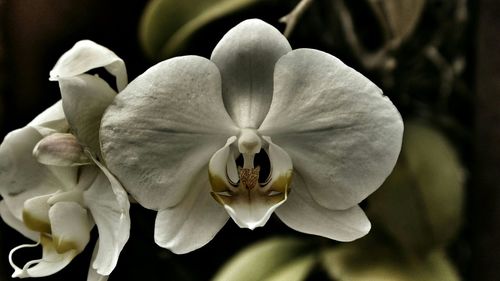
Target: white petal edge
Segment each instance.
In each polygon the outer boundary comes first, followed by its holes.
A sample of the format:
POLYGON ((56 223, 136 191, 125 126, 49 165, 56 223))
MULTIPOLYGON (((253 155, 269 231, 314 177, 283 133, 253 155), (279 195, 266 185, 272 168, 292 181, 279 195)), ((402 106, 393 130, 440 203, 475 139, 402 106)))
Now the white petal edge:
POLYGON ((96 253, 92 260, 91 268, 101 275, 109 275, 116 266, 120 253, 125 245, 129 238, 131 225, 129 213, 130 205, 127 194, 117 179, 99 162, 93 159, 101 171, 89 189, 84 192, 84 200, 85 204, 90 211, 98 229, 99 235, 99 239, 96 248, 96 253))
POLYGON ((261 20, 257 19, 249 19, 240 23, 227 32, 214 49, 210 58, 220 70, 222 79, 222 93, 225 106, 229 114, 240 128, 258 128, 268 111, 271 103, 273 92, 273 72, 275 64, 280 57, 292 50, 287 40, 277 29, 261 20))
POLYGON ((207 173, 207 166, 193 178, 190 191, 180 203, 172 208, 160 210, 157 215, 156 219, 154 235, 155 242, 161 247, 168 249, 177 254, 184 254, 195 250, 210 242, 217 233, 225 224, 229 218, 223 207, 218 204, 210 195, 210 186, 207 173))
POLYGON ((109 169, 96 159, 95 156, 90 153, 88 153, 94 163, 106 177, 108 180, 111 188, 116 198, 119 207, 121 212, 128 215, 130 204, 127 193, 123 187, 121 183, 109 170, 109 169))
POLYGON ((36 129, 42 136, 46 136, 53 133, 58 132, 67 132, 69 128, 64 113, 61 99, 54 104, 34 118, 27 126, 36 129))
POLYGON ((90 40, 83 40, 78 42, 68 51, 61 56, 54 67, 50 72, 50 80, 56 81, 62 78, 74 77, 96 68, 103 67, 113 75, 116 77, 116 81, 118 92, 124 89, 128 82, 125 64, 114 52, 90 40))
POLYGON ((238 130, 223 107, 220 89, 220 75, 215 65, 205 58, 194 56, 185 56, 166 60, 154 66, 133 81, 117 96, 112 104, 106 111, 102 120, 100 133, 101 147, 104 159, 108 168, 122 183, 125 189, 144 207, 156 210, 169 208, 178 204, 188 191, 191 178, 203 167, 207 164, 213 153, 223 146, 229 136, 236 135, 238 130))
POLYGON ((321 206, 312 198, 302 178, 299 174, 295 174, 292 183, 292 188, 287 201, 275 211, 276 215, 287 225, 291 228, 300 232, 321 236, 335 240, 345 242, 352 241, 365 235, 369 232, 371 225, 363 210, 357 205, 345 210, 332 210, 321 206))
MULTIPOLYGON (((102 275, 96 272, 98 271, 91 265, 89 268, 87 276, 87 281, 107 281, 109 277, 109 275, 102 275)), ((90 260, 94 261, 96 257, 99 247, 99 241, 98 239, 92 255, 92 259, 90 260)))
POLYGON ((273 100, 268 114, 258 131, 263 135, 268 135, 291 156, 295 170, 302 175, 313 198, 324 207, 332 209, 347 209, 357 204, 378 188, 392 171, 398 157, 401 148, 403 124, 400 114, 388 98, 382 95, 382 91, 368 79, 333 56, 317 50, 309 49, 297 49, 282 57, 276 65, 274 76, 275 84, 273 100))

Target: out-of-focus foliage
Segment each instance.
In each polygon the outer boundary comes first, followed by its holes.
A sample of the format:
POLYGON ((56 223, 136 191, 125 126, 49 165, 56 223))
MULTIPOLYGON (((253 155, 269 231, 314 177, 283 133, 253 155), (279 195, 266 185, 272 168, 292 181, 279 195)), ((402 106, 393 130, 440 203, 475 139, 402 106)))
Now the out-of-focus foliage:
POLYGON ((315 263, 314 248, 309 242, 294 238, 273 238, 265 241, 254 244, 244 249, 225 264, 212 280, 215 281, 224 281, 228 280, 249 281, 303 281, 315 263))
POLYGON ((143 47, 148 56, 155 58, 167 58, 172 56, 179 52, 189 40, 190 36, 202 27, 215 20, 249 6, 258 0, 208 0, 204 1, 190 0, 179 1, 175 0, 154 0, 149 3, 144 12, 141 23, 140 30, 140 40, 143 47))
POLYGON ((333 280, 346 281, 433 281, 439 280, 448 281, 460 280, 450 261, 443 250, 437 250, 430 253, 422 258, 415 258, 402 254, 397 247, 393 247, 389 241, 383 242, 372 235, 354 242, 340 245, 324 252, 322 263, 325 269, 329 274, 333 280))
POLYGON ((315 254, 310 254, 312 255, 308 255, 293 260, 289 263, 275 271, 274 273, 262 280, 264 281, 300 281, 305 280, 316 262, 315 254))
POLYGON ((374 219, 375 223, 386 230, 403 248, 411 253, 424 255, 436 248, 442 247, 455 237, 461 224, 464 188, 463 189, 464 177, 463 170, 454 149, 444 136, 437 130, 425 125, 414 122, 406 122, 402 150, 395 169, 380 189, 369 198, 369 217, 374 219))

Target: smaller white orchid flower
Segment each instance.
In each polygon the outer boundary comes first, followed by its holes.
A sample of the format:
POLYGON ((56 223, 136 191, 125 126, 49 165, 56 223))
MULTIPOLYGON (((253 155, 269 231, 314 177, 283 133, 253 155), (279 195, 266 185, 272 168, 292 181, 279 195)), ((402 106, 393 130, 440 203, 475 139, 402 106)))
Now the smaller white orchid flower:
POLYGON ((88 276, 89 281, 106 280, 116 264, 119 254, 129 237, 130 221, 128 212, 129 206, 127 195, 121 185, 100 161, 100 153, 98 135, 101 118, 105 108, 111 103, 116 93, 105 81, 98 77, 84 73, 92 69, 103 67, 116 77, 118 90, 123 89, 127 83, 125 66, 122 60, 109 50, 91 41, 80 41, 60 58, 51 72, 50 79, 59 81, 62 99, 37 117, 25 127, 9 133, 0 146, 0 193, 4 199, 0 202, 0 215, 6 223, 37 243, 33 244, 21 245, 11 250, 9 260, 14 270, 12 277, 39 277, 51 275, 64 268, 77 255, 84 250, 89 241, 91 228, 96 224, 99 232, 99 239, 95 248, 88 276), (13 254, 24 247, 33 247, 40 244, 43 249, 42 258, 30 261, 20 268, 15 264, 13 254))
POLYGON ((255 19, 242 22, 227 33, 215 48, 209 60, 198 56, 177 57, 159 63, 131 82, 106 111, 101 124, 101 146, 107 165, 139 203, 147 208, 158 210, 155 228, 155 240, 157 244, 180 254, 197 249, 210 241, 230 217, 241 227, 252 229, 263 226, 274 212, 286 224, 296 230, 341 241, 351 241, 364 235, 370 230, 370 222, 358 204, 379 187, 393 169, 401 147, 403 126, 399 112, 381 90, 369 80, 331 55, 314 49, 292 50, 287 40, 277 29, 262 21, 255 19))

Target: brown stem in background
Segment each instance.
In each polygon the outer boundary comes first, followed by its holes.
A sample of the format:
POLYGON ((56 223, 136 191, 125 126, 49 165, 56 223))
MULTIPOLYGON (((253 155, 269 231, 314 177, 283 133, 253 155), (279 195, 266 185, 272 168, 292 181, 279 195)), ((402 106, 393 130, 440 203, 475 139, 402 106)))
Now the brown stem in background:
POLYGON ((471 225, 473 231, 472 252, 473 265, 471 276, 474 280, 491 281, 500 280, 500 186, 500 74, 500 39, 499 35, 500 21, 500 3, 495 0, 479 0, 478 33, 476 55, 477 59, 476 80, 476 120, 475 145, 476 161, 474 179, 474 184, 471 191, 472 200, 470 213, 471 225))
POLYGON ((280 19, 279 21, 286 24, 286 27, 284 33, 285 37, 289 38, 296 25, 298 21, 311 4, 312 4, 313 0, 301 0, 293 10, 288 14, 280 19))
POLYGON ((400 43, 400 39, 396 38, 386 41, 382 47, 376 51, 368 53, 358 39, 351 14, 349 10, 345 5, 344 0, 337 0, 334 2, 346 39, 356 57, 360 60, 364 67, 370 70, 377 69, 383 69, 389 71, 389 72, 393 70, 396 62, 389 54, 389 52, 398 47, 400 43))

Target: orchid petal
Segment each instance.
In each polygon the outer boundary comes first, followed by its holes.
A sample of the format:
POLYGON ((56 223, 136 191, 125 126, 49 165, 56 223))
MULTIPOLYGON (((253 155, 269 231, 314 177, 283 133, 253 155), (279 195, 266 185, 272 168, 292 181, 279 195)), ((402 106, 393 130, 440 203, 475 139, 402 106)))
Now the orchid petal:
POLYGON ((95 153, 100 153, 99 140, 99 129, 102 116, 105 110, 111 103, 116 95, 116 93, 105 81, 98 77, 85 74, 69 78, 60 79, 59 82, 62 98, 64 111, 67 119, 74 133, 80 142, 84 145, 90 147, 91 151, 95 153))
POLYGON ((93 225, 87 212, 81 205, 75 202, 57 202, 49 210, 50 223, 52 232, 52 237, 56 251, 61 254, 68 251, 75 250, 79 253, 83 251, 85 247, 88 243, 90 238, 90 231, 93 225))
POLYGON ((50 237, 41 234, 39 243, 31 245, 21 245, 11 250, 9 257, 9 262, 15 271, 12 275, 13 278, 42 277, 48 276, 58 272, 69 264, 74 257, 78 254, 76 250, 72 250, 62 253, 58 253, 54 244, 50 237), (27 263, 21 268, 17 267, 12 260, 12 256, 17 250, 28 247, 34 247, 39 245, 41 242, 43 249, 42 259, 37 260, 33 260, 27 263))
POLYGON ((381 90, 370 81, 359 73, 345 65, 338 59, 326 53, 310 49, 297 49, 282 57, 275 66, 275 91, 269 112, 259 130, 262 135, 268 135, 291 156, 295 168, 303 177, 307 187, 315 200, 321 205, 330 209, 347 209, 357 204, 378 188, 393 169, 401 147, 403 124, 399 113, 387 97, 383 96, 381 90))
POLYGON ((116 77, 116 80, 118 91, 121 91, 128 83, 125 63, 112 51, 98 44, 89 40, 83 40, 78 42, 68 51, 61 56, 54 67, 50 72, 50 80, 55 81, 59 80, 62 78, 70 78, 85 73, 90 70, 97 68, 104 67, 109 72, 116 77))
POLYGON ((293 229, 304 233, 317 235, 336 240, 345 242, 357 239, 365 235, 369 232, 371 225, 363 211, 358 205, 345 210, 332 210, 321 206, 313 199, 306 186, 306 184, 300 175, 295 174, 292 183, 292 190, 289 195, 287 201, 275 211, 276 215, 287 225, 293 229))
POLYGON ((96 160, 94 156, 90 155, 94 163, 106 177, 110 184, 111 189, 116 197, 117 206, 118 206, 121 213, 129 215, 128 213, 130 206, 129 198, 127 193, 120 182, 118 180, 103 164, 96 160))
POLYGON ((227 221, 228 217, 227 213, 212 199, 209 192, 210 186, 206 171, 206 165, 195 178, 191 182, 190 191, 182 201, 177 205, 171 208, 160 210, 157 215, 155 227, 155 242, 160 246, 168 249, 175 253, 179 254, 188 253, 201 247, 213 239, 216 234, 224 225, 227 221))
POLYGON ((129 238, 130 226, 129 207, 129 203, 125 192, 119 183, 109 172, 106 173, 100 172, 90 188, 84 192, 84 198, 85 204, 90 211, 98 229, 99 235, 99 239, 96 248, 96 253, 92 260, 92 267, 99 275, 109 275, 115 267, 120 253, 129 238), (123 193, 117 196, 114 191, 123 193))
POLYGON ((34 231, 26 227, 26 225, 20 220, 14 216, 8 208, 4 201, 0 201, 0 215, 2 219, 6 224, 20 233, 26 237, 34 241, 38 240, 40 235, 39 232, 34 231))
POLYGON ((111 106, 107 109, 103 118, 100 134, 102 152, 108 168, 117 176, 131 195, 144 207, 152 209, 165 209, 173 206, 180 202, 190 188, 191 180, 208 162, 213 153, 223 145, 229 136, 237 134, 237 130, 223 106, 220 87, 220 75, 215 65, 207 59, 195 56, 187 56, 170 59, 155 65, 129 84, 127 88, 118 95, 111 106))
POLYGON ((0 146, 0 193, 4 199, 7 206, 12 213, 18 220, 22 220, 22 214, 23 204, 27 199, 42 195, 50 194, 55 192, 60 189, 64 189, 63 185, 58 178, 52 172, 50 168, 37 162, 35 157, 33 157, 32 152, 35 145, 42 137, 37 130, 31 127, 24 127, 24 128, 13 131, 8 134, 0 146))
POLYGON ((69 126, 66 120, 62 106, 62 100, 60 100, 54 104, 36 117, 26 126, 32 127, 38 131, 42 136, 46 136, 53 133, 58 132, 68 132, 69 126))
MULTIPOLYGON (((87 277, 87 281, 107 281, 109 277, 109 275, 102 275, 96 272, 98 271, 92 266, 90 266, 88 272, 87 277)), ((98 240, 93 252, 92 256, 92 260, 94 261, 96 257, 97 253, 99 249, 99 240, 98 240)))
POLYGON ((213 51, 211 59, 220 70, 222 79, 222 93, 225 106, 229 114, 240 128, 258 128, 269 109, 273 93, 273 72, 275 64, 281 56, 291 51, 291 47, 285 37, 274 27, 258 19, 250 19, 242 22, 225 34, 213 51))

